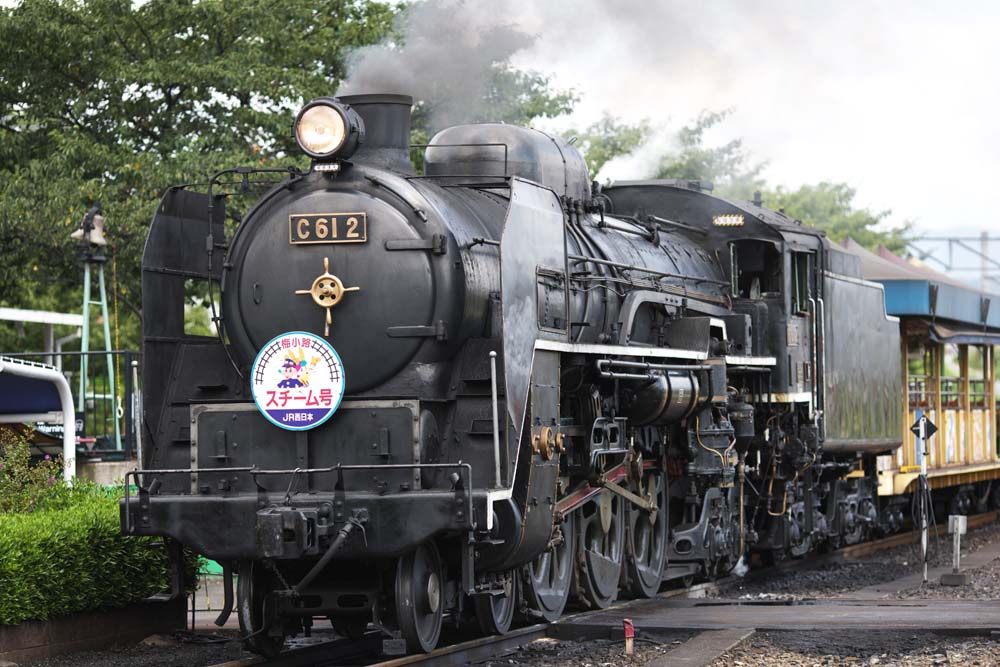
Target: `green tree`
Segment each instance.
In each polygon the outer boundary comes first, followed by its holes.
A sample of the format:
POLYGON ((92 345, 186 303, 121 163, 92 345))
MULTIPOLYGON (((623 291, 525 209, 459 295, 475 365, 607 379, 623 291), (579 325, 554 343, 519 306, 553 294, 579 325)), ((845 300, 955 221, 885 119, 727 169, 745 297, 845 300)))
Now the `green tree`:
MULTIPOLYGON (((578 98, 573 90, 552 90, 549 78, 538 71, 514 69, 507 61, 491 64, 489 71, 483 73, 489 82, 485 87, 483 104, 476 106, 489 115, 479 118, 462 118, 456 122, 475 121, 486 121, 528 126, 537 118, 551 118, 570 112, 578 98)), ((427 144, 435 132, 440 129, 438 114, 442 106, 447 106, 451 117, 458 119, 460 110, 454 109, 449 99, 416 99, 411 120, 411 143, 418 146, 427 144)), ((415 148, 411 155, 417 173, 423 173, 423 152, 415 148)))
POLYGON ((591 178, 596 178, 602 167, 613 158, 631 153, 641 146, 651 135, 652 127, 647 119, 635 124, 628 124, 609 114, 605 114, 602 118, 585 129, 577 132, 567 132, 566 136, 575 135, 578 139, 577 146, 586 158, 591 178))
POLYGON ((764 182, 761 173, 766 165, 762 162, 752 162, 750 153, 744 148, 742 139, 734 139, 720 146, 710 147, 705 145, 705 136, 707 132, 724 121, 731 113, 731 108, 720 112, 703 111, 694 122, 681 128, 677 135, 678 149, 662 157, 654 178, 696 180, 713 184, 715 193, 725 196, 748 199, 754 191, 763 188, 764 182))
POLYGON ((552 90, 550 77, 533 70, 519 70, 506 63, 497 63, 492 69, 489 86, 485 96, 485 101, 490 111, 490 119, 516 125, 528 125, 537 118, 552 118, 569 112, 578 100, 577 94, 572 90, 552 90))
POLYGON ((750 199, 755 191, 762 191, 764 205, 773 209, 778 209, 810 226, 823 230, 832 240, 840 242, 848 236, 874 250, 880 243, 895 252, 905 251, 907 240, 913 236, 911 224, 886 229, 879 227, 891 211, 873 211, 854 206, 855 189, 844 183, 824 183, 803 185, 792 191, 779 186, 768 191, 765 179, 761 175, 766 163, 754 161, 739 138, 715 147, 705 146, 706 132, 726 120, 731 110, 721 112, 704 112, 692 123, 681 129, 677 138, 679 149, 664 156, 656 173, 657 178, 698 180, 714 183, 714 194, 739 199, 750 199))
POLYGON ((762 193, 764 204, 770 208, 783 210, 786 214, 826 233, 832 240, 840 242, 849 237, 872 250, 882 245, 897 253, 905 251, 907 240, 912 237, 912 228, 909 222, 899 227, 884 229, 878 227, 892 211, 874 211, 864 208, 856 208, 854 204, 855 189, 844 183, 821 182, 815 185, 803 185, 792 191, 781 187, 762 193))
MULTIPOLYGON (((392 36, 399 5, 368 0, 149 0, 24 0, 17 6, 0 8, 0 238, 5 262, 0 263, 0 305, 79 312, 81 275, 77 245, 69 237, 93 202, 103 203, 114 262, 108 264, 108 279, 127 303, 141 305, 139 266, 146 230, 164 189, 178 183, 203 183, 218 169, 240 165, 307 166, 294 144, 290 122, 303 101, 336 92, 347 71, 348 53, 392 36)), ((571 93, 550 93, 546 77, 495 63, 495 82, 489 93, 505 121, 516 122, 566 111, 574 98, 571 93)), ((40 330, 19 341, 10 327, 0 326, 0 350, 41 347, 40 330)), ((123 347, 138 344, 136 318, 122 326, 123 347)), ((426 135, 418 113, 414 128, 426 135)), ((118 312, 129 311, 123 299, 118 312)))
POLYGON ((68 238, 87 208, 96 201, 103 202, 114 259, 108 274, 131 304, 139 304, 139 262, 146 229, 162 191, 172 183, 203 182, 216 169, 237 164, 285 164, 295 161, 289 119, 305 99, 334 92, 345 71, 345 55, 351 48, 379 41, 392 26, 393 9, 387 4, 354 0, 296 1, 276 5, 266 0, 179 2, 159 0, 139 4, 128 0, 27 0, 16 7, 0 9, 0 193, 0 240, 5 260, 0 267, 0 304, 79 310, 81 272, 75 243, 68 238))

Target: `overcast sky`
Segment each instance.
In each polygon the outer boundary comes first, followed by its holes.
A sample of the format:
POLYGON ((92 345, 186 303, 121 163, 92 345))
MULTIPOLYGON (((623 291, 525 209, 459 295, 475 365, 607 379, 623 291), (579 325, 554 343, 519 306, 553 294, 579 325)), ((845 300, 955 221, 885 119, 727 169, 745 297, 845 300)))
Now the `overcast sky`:
MULTIPOLYGON (((705 110, 735 109, 712 140, 718 142, 741 136, 756 159, 768 162, 767 181, 789 187, 826 180, 847 182, 858 189, 858 203, 876 210, 892 209, 891 222, 912 221, 927 234, 978 233, 983 228, 1000 237, 1000 221, 995 191, 1000 169, 1000 43, 1000 2, 926 2, 796 1, 630 2, 623 0, 507 0, 511 19, 538 38, 531 47, 515 55, 514 64, 551 73, 556 86, 575 88, 583 96, 571 120, 578 126, 594 121, 606 110, 631 122, 646 118, 675 129, 705 110)), ((602 176, 625 178, 644 167, 641 159, 612 165, 602 176)))

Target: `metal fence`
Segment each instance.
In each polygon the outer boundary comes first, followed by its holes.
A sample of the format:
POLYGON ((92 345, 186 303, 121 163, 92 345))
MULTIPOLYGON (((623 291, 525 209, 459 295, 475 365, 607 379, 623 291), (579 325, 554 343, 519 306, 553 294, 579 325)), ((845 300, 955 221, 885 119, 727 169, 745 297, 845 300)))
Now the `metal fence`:
MULTIPOLYGON (((135 453, 137 440, 136 433, 141 412, 141 397, 138 384, 139 366, 139 353, 129 350, 92 351, 85 354, 78 351, 23 353, 0 353, 2 356, 24 359, 56 366, 66 377, 72 391, 77 412, 75 428, 78 441, 78 453, 82 456, 106 459, 131 459, 135 453), (81 382, 82 371, 86 374, 85 382, 81 382)), ((62 438, 63 424, 40 424, 35 427, 39 431, 58 438, 62 438)))

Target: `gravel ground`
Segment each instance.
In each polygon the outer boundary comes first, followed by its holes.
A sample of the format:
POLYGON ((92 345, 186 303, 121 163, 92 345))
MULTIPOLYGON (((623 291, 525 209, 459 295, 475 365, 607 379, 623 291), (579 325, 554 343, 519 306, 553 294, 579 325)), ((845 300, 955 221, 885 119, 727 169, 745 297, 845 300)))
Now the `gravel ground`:
POLYGON ((689 638, 690 633, 673 633, 668 635, 658 635, 656 639, 638 638, 635 645, 636 652, 634 656, 624 656, 624 640, 598 640, 586 642, 573 642, 550 639, 537 640, 516 651, 488 661, 473 663, 481 667, 607 667, 651 665, 689 638))
POLYGON ((983 667, 1000 665, 1000 643, 981 637, 946 637, 870 631, 866 632, 813 632, 806 635, 794 633, 758 633, 714 662, 711 667, 824 667, 845 665, 891 667, 937 667, 942 666, 983 667))
POLYGON ((239 632, 220 631, 209 634, 178 633, 174 635, 164 636, 155 635, 138 644, 115 647, 98 651, 87 651, 59 656, 29 663, 19 663, 25 667, 198 667, 248 657, 248 653, 243 653, 237 641, 224 641, 230 637, 235 638, 239 632))
POLYGON ((982 567, 966 571, 971 575, 971 583, 965 586, 943 586, 937 581, 929 581, 928 585, 901 591, 894 596, 899 599, 926 599, 935 598, 981 600, 1000 600, 1000 560, 995 560, 982 567))
MULTIPOLYGON (((839 562, 829 562, 801 570, 783 570, 761 579, 743 581, 723 588, 716 594, 721 597, 797 599, 829 597, 898 579, 919 571, 919 546, 906 545, 872 555, 864 559, 839 562)), ((994 523, 969 532, 963 539, 963 555, 1000 540, 1000 523, 994 523)), ((951 560, 949 536, 942 536, 935 547, 932 539, 931 566, 950 564, 951 560)), ((992 576, 983 577, 982 597, 1000 599, 1000 571, 994 570, 992 576)), ((943 593, 938 597, 957 597, 943 593)))

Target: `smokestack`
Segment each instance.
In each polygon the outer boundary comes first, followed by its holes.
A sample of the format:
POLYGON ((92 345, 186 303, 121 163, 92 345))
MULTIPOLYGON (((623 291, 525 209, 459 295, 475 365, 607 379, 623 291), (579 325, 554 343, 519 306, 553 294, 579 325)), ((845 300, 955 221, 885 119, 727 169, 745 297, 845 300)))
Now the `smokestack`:
POLYGON ((363 120, 365 128, 365 139, 353 156, 355 160, 371 163, 398 171, 410 173, 413 171, 410 155, 410 140, 412 97, 406 95, 390 94, 359 94, 339 96, 339 100, 353 108, 363 120))

